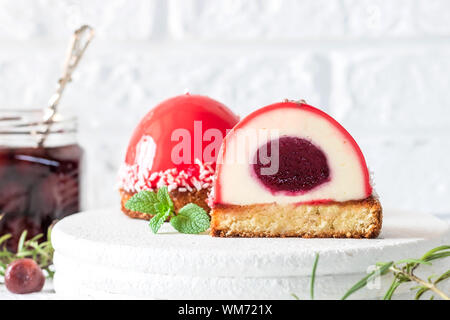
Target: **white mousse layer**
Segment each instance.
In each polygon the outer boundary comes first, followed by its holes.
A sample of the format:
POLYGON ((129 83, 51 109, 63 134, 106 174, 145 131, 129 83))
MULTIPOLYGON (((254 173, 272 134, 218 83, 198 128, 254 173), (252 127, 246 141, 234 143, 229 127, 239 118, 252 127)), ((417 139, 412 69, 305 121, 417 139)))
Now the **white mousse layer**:
POLYGON ((329 121, 314 113, 300 108, 283 108, 273 110, 257 115, 241 128, 229 135, 226 140, 224 157, 218 160, 223 162, 217 180, 220 187, 217 194, 220 203, 243 205, 263 203, 297 203, 323 200, 346 201, 366 198, 366 181, 359 157, 353 146, 347 137, 329 121), (293 195, 271 193, 252 173, 250 163, 259 148, 268 142, 282 136, 291 136, 306 139, 322 150, 326 155, 330 172, 330 180, 306 193, 293 195), (254 132, 258 136, 257 140, 253 139, 254 132), (253 138, 247 139, 248 135, 253 138))

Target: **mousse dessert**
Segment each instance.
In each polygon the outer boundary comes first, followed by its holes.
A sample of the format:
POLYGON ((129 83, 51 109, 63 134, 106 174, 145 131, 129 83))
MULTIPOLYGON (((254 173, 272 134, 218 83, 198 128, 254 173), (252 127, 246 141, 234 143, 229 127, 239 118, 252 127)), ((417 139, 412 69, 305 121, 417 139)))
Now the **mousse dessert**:
POLYGON ((132 196, 144 190, 155 191, 163 186, 167 187, 176 212, 187 204, 192 203, 198 205, 209 213, 210 209, 206 202, 208 194, 212 187, 217 158, 223 138, 232 127, 238 122, 239 118, 224 105, 217 101, 205 96, 185 94, 167 100, 161 103, 148 112, 134 131, 127 150, 125 161, 119 172, 119 187, 122 211, 130 217, 150 220, 154 215, 128 209, 124 206, 132 196))
POLYGON ((239 122, 224 140, 218 160, 215 185, 209 201, 213 208, 211 214, 211 235, 222 237, 300 237, 373 238, 379 236, 382 219, 382 208, 378 199, 373 193, 368 170, 364 157, 358 145, 349 133, 335 120, 327 114, 302 102, 285 101, 265 107, 254 112, 239 122))

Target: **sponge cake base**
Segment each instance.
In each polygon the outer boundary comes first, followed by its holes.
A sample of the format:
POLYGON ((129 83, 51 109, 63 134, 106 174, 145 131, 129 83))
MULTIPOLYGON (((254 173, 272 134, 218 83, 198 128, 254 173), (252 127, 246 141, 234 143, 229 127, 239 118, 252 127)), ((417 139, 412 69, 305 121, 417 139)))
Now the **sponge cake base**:
POLYGON ((217 237, 292 237, 315 238, 376 238, 381 231, 382 219, 382 206, 377 198, 371 196, 362 200, 321 204, 258 204, 241 206, 237 205, 216 204, 211 213, 211 235, 217 237))

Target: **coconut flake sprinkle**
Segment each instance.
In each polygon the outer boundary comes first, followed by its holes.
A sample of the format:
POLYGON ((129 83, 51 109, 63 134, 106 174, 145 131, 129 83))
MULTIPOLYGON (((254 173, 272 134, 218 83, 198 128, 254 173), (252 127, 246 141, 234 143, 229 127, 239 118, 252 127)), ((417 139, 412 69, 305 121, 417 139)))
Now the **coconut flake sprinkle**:
POLYGON ((118 183, 118 187, 128 192, 139 192, 145 190, 153 191, 163 186, 167 186, 169 191, 177 190, 181 192, 186 192, 199 191, 203 189, 207 189, 212 185, 215 171, 213 163, 202 163, 200 160, 196 159, 194 164, 189 169, 181 170, 174 168, 163 171, 156 172, 152 172, 147 168, 140 168, 138 164, 132 165, 122 165, 119 171, 118 183))

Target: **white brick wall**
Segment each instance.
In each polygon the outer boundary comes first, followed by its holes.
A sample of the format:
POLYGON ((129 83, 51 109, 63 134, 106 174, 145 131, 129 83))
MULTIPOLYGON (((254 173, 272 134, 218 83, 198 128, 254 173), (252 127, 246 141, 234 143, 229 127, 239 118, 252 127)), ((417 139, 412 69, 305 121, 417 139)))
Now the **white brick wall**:
POLYGON ((161 100, 183 92, 187 88, 194 93, 206 94, 225 103, 242 116, 259 107, 285 98, 302 99, 329 112, 344 124, 360 143, 370 167, 374 171, 377 190, 386 206, 438 213, 450 213, 450 86, 450 1, 440 0, 118 0, 0 0, 0 106, 21 107, 44 106, 58 78, 68 39, 72 30, 81 23, 89 23, 97 29, 97 35, 66 94, 62 104, 66 111, 74 112, 82 119, 79 138, 86 151, 86 207, 92 208, 116 204, 117 196, 112 186, 130 134, 140 117, 161 100))
POLYGON ((84 23, 95 24, 98 36, 106 39, 125 40, 138 39, 143 40, 150 39, 158 30, 155 24, 156 17, 161 14, 159 10, 163 1, 132 0, 25 0, 0 0, 0 38, 22 40, 30 40, 35 38, 44 39, 61 39, 65 40, 72 30, 84 23))

